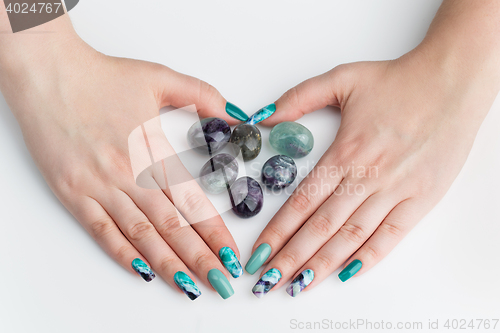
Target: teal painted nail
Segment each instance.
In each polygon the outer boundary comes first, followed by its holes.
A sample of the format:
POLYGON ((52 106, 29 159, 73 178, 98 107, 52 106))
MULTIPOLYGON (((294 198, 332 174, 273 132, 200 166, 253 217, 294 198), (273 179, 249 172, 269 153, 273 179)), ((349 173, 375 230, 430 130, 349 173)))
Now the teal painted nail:
POLYGON ((247 121, 249 117, 248 116, 245 112, 243 112, 240 108, 233 104, 229 102, 227 102, 226 105, 226 113, 230 115, 232 117, 238 120, 243 121, 247 121))
POLYGON ((219 252, 219 256, 223 264, 226 268, 233 278, 237 278, 241 276, 243 274, 243 270, 241 264, 238 259, 236 255, 232 249, 228 247, 222 247, 219 252))
POLYGON ((199 297, 201 293, 199 289, 192 279, 185 273, 181 271, 179 271, 175 273, 174 277, 174 281, 179 288, 192 300, 194 300, 199 297))
POLYGON ((264 107, 258 111, 248 119, 245 123, 249 124, 254 125, 266 119, 272 115, 276 111, 276 107, 274 103, 264 107))
POLYGON ((314 277, 314 271, 310 269, 305 269, 307 270, 302 271, 291 283, 287 288, 286 290, 289 295, 293 297, 295 297, 313 281, 314 277))
POLYGON ((271 248, 269 244, 265 243, 263 243, 256 249, 247 263, 245 267, 245 269, 249 274, 253 275, 264 263, 267 260, 271 253, 271 248))
POLYGON ((151 281, 155 278, 155 274, 154 273, 151 269, 145 262, 138 258, 136 258, 131 263, 132 267, 146 282, 150 282, 151 281))
POLYGON ((256 297, 261 298, 267 294, 280 280, 282 276, 281 272, 277 268, 272 268, 265 273, 259 280, 253 288, 252 291, 256 297))
POLYGON ((223 299, 226 299, 230 297, 234 294, 234 291, 231 285, 228 280, 225 276, 220 270, 216 269, 211 269, 208 273, 207 277, 210 283, 223 299))
POLYGON ((338 276, 341 281, 344 282, 351 278, 353 276, 360 270, 362 266, 362 262, 360 260, 356 259, 357 260, 354 260, 341 271, 338 276))

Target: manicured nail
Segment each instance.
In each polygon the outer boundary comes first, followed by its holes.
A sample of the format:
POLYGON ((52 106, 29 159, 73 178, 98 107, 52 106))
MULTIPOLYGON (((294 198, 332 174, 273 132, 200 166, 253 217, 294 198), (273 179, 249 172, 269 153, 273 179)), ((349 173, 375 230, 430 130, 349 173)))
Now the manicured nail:
POLYGON ((289 295, 293 297, 297 296, 300 292, 310 284, 314 278, 314 271, 310 269, 306 269, 297 276, 295 278, 290 284, 287 288, 286 290, 289 295))
POLYGON ((267 260, 271 253, 271 248, 269 244, 265 243, 263 243, 256 249, 247 263, 245 267, 245 269, 249 274, 253 275, 264 263, 267 260))
POLYGON ((230 297, 234 294, 234 291, 231 285, 228 280, 223 273, 219 270, 214 268, 209 271, 207 277, 210 283, 223 299, 226 299, 230 297))
POLYGON ((256 297, 261 298, 271 290, 280 280, 282 276, 278 269, 272 268, 265 273, 255 285, 252 290, 253 293, 256 297))
POLYGON ((226 112, 232 117, 238 120, 243 121, 247 121, 248 119, 248 115, 235 105, 229 102, 227 102, 226 105, 226 112))
POLYGON ((194 300, 200 296, 201 294, 200 290, 190 277, 185 273, 181 271, 179 271, 175 273, 174 277, 174 281, 179 288, 192 300, 194 300))
POLYGON ((155 274, 154 273, 151 269, 145 262, 138 258, 136 258, 131 263, 132 267, 146 282, 150 282, 151 281, 155 278, 155 274))
POLYGON ((274 103, 264 107, 251 116, 245 123, 254 125, 266 119, 272 115, 276 111, 276 107, 274 103))
POLYGON ((223 264, 226 268, 233 278, 237 278, 241 276, 243 273, 243 269, 236 255, 232 249, 228 247, 222 247, 219 252, 219 256, 223 264))
POLYGON ((338 276, 341 281, 344 282, 351 278, 353 276, 360 270, 362 266, 362 262, 360 260, 356 259, 357 260, 354 260, 341 271, 338 276))

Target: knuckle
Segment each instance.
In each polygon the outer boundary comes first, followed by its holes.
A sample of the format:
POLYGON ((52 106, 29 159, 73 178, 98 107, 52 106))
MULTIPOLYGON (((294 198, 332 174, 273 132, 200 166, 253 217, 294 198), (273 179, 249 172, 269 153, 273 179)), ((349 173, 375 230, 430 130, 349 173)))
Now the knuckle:
POLYGON ((351 224, 345 224, 340 230, 339 232, 342 237, 347 241, 352 244, 356 244, 363 243, 366 237, 366 233, 364 229, 361 227, 357 225, 351 224))
POLYGON ((204 266, 205 267, 210 267, 210 263, 213 259, 213 255, 211 252, 205 251, 195 253, 193 265, 199 271, 203 271, 204 266))
POLYGON ((112 252, 112 257, 117 258, 115 259, 119 262, 127 262, 127 264, 130 260, 130 246, 126 245, 124 245, 117 248, 117 249, 112 252))
POLYGON ((207 237, 204 237, 207 244, 214 244, 224 239, 226 235, 226 233, 223 227, 215 227, 211 230, 210 230, 206 236, 207 237))
POLYGON ((301 214, 305 213, 303 212, 309 211, 312 206, 311 200, 304 194, 297 192, 299 193, 294 193, 290 198, 289 205, 295 210, 301 214))
POLYGON ((103 238, 109 234, 111 232, 112 232, 115 227, 111 220, 107 218, 103 218, 105 219, 98 220, 90 224, 90 231, 93 237, 98 239, 103 238))
POLYGON ((397 238, 402 236, 403 234, 403 229, 398 223, 386 221, 387 222, 382 223, 379 228, 386 234, 397 238))
POLYGON ((379 251, 373 246, 366 244, 363 250, 367 256, 368 256, 372 259, 378 258, 380 254, 379 255, 379 251))
POLYGON ((318 238, 323 238, 326 236, 330 235, 332 230, 332 224, 330 220, 324 216, 320 214, 316 214, 312 217, 311 217, 310 221, 306 223, 306 227, 310 233, 311 233, 318 238))
POLYGON ((211 85, 204 81, 200 80, 199 83, 199 92, 200 100, 205 100, 209 101, 219 95, 219 93, 217 89, 211 85))
POLYGON ((203 208, 205 201, 203 194, 202 194, 197 191, 193 190, 189 190, 184 193, 184 195, 182 201, 179 208, 184 212, 189 212, 195 215, 200 211, 198 210, 203 209, 203 208))
POLYGON ((280 255, 278 259, 278 261, 282 263, 285 267, 296 267, 299 263, 299 255, 295 252, 291 250, 287 250, 287 251, 280 255))
POLYGON ((148 221, 141 221, 133 223, 129 226, 129 227, 125 229, 125 233, 128 239, 132 241, 137 241, 146 238, 154 232, 154 226, 148 221))
POLYGON ((266 233, 271 239, 275 241, 270 243, 279 243, 285 241, 286 241, 287 236, 285 232, 280 226, 275 223, 270 223, 266 228, 266 233))
POLYGON ((299 91, 297 87, 295 86, 287 91, 285 94, 286 98, 287 98, 288 102, 292 108, 298 108, 300 105, 300 100, 299 91))
POLYGON ((172 213, 167 215, 159 221, 162 221, 157 224, 157 229, 160 234, 165 235, 170 233, 180 228, 180 223, 179 218, 176 213, 172 213))
POLYGON ((173 268, 171 267, 175 267, 177 259, 173 257, 164 257, 166 258, 162 258, 158 266, 158 271, 163 273, 165 274, 173 268))
POLYGON ((319 271, 327 272, 331 270, 333 263, 333 259, 332 261, 331 256, 329 256, 325 253, 320 252, 314 257, 315 263, 319 268, 318 272, 319 271))

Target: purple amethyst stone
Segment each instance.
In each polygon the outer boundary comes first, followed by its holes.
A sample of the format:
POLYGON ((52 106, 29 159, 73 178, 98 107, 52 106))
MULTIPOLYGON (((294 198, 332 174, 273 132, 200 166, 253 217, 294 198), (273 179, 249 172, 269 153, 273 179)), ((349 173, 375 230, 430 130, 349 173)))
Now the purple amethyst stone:
POLYGON ((292 184, 295 179, 297 175, 297 168, 295 163, 293 159, 285 155, 277 155, 272 157, 263 165, 262 172, 262 182, 268 187, 274 190, 281 189, 286 187, 292 184))
POLYGON ((230 197, 234 213, 241 218, 249 218, 258 214, 261 210, 263 206, 263 192, 258 182, 254 179, 250 177, 243 177, 236 180, 230 188, 230 197))
POLYGON ((231 135, 231 129, 225 120, 218 118, 205 118, 193 124, 189 130, 187 136, 190 147, 200 153, 211 155, 219 151, 225 147, 229 140, 231 135))

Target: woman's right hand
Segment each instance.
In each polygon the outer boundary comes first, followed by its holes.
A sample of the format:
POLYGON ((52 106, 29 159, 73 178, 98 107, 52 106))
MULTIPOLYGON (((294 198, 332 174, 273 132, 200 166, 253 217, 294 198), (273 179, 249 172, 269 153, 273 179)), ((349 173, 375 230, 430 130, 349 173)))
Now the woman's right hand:
MULTIPOLYGON (((20 124, 26 144, 48 184, 59 199, 109 255, 129 271, 134 272, 132 263, 146 281, 154 277, 150 267, 172 286, 179 286, 192 300, 200 295, 193 272, 206 284, 211 283, 223 298, 232 296, 231 286, 225 279, 230 277, 219 258, 221 249, 226 248, 225 257, 232 261, 232 274, 238 276, 240 270, 238 249, 229 231, 213 206, 194 180, 180 194, 175 207, 172 201, 172 193, 166 189, 144 189, 135 184, 129 156, 128 139, 131 132, 143 123, 158 116, 160 108, 169 105, 180 107, 195 104, 200 115, 219 114, 231 124, 236 122, 222 111, 226 102, 216 89, 202 81, 176 72, 158 64, 106 56, 97 52, 82 41, 73 30, 67 18, 63 16, 41 28, 57 30, 52 34, 6 34, 0 38, 0 48, 9 47, 8 53, 0 51, 0 88, 20 124), (189 221, 193 218, 201 222, 189 225, 182 216, 189 221)), ((171 149, 163 134, 154 138, 167 149, 171 149)), ((176 172, 184 173, 188 172, 183 169, 176 172)))

